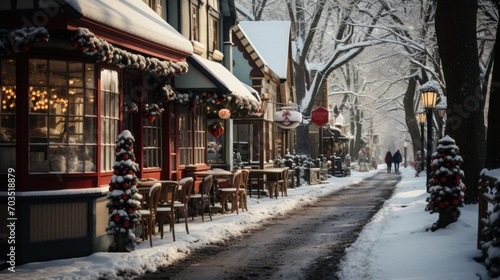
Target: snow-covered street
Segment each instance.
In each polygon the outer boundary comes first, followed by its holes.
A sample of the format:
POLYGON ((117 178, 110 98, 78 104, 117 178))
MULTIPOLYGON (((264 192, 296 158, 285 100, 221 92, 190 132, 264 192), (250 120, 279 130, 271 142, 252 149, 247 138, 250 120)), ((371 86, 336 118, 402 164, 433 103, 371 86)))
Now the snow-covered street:
MULTIPOLYGON (((413 169, 401 167, 402 179, 391 199, 387 200, 384 206, 365 228, 353 246, 347 250, 347 257, 340 272, 343 279, 477 279, 476 274, 487 271, 483 265, 474 261, 473 257, 480 255, 480 251, 476 249, 477 221, 477 205, 467 205, 461 209, 462 214, 457 222, 435 232, 426 231, 439 217, 435 214, 431 215, 423 210, 426 205, 425 176, 415 177, 413 169)), ((213 221, 201 222, 200 216, 189 222, 190 234, 186 234, 183 226, 176 227, 176 242, 172 242, 171 235, 166 234, 162 241, 157 235, 153 240, 153 248, 149 248, 149 242, 144 242, 138 245, 138 250, 131 253, 96 253, 86 257, 25 264, 16 268, 16 272, 12 273, 5 270, 0 273, 1 279, 95 279, 104 275, 110 278, 119 278, 123 271, 138 275, 155 270, 162 265, 166 265, 186 256, 190 251, 231 236, 235 236, 265 220, 284 213, 301 204, 313 201, 318 197, 360 181, 379 172, 385 172, 385 165, 379 165, 378 171, 362 172, 353 172, 351 177, 339 178, 335 177, 329 178, 329 184, 302 186, 288 191, 288 197, 276 199, 254 198, 249 199, 249 211, 238 214, 214 215, 213 221)))

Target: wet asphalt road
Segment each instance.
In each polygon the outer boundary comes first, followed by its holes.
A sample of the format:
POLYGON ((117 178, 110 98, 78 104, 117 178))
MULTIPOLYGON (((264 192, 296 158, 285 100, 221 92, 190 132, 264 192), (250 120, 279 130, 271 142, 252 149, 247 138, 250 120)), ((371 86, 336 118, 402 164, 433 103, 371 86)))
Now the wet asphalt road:
POLYGON ((241 236, 226 242, 211 245, 194 252, 187 258, 172 265, 161 268, 156 272, 141 276, 136 279, 262 279, 338 279, 335 274, 337 270, 345 251, 356 239, 363 227, 376 213, 387 199, 391 197, 395 186, 400 181, 401 176, 391 173, 380 172, 374 176, 366 179, 361 183, 350 185, 323 198, 313 204, 297 208, 286 215, 266 222, 262 227, 245 233, 241 236))

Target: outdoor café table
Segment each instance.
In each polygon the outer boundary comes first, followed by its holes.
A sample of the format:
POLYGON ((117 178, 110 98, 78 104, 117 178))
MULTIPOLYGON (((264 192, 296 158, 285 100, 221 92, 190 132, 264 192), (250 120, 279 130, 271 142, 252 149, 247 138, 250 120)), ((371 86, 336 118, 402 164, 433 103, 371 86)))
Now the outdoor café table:
MULTIPOLYGON (((286 168, 276 168, 254 169, 249 169, 250 173, 249 175, 249 179, 252 180, 252 178, 259 180, 258 189, 258 198, 260 198, 260 188, 263 184, 264 180, 270 183, 274 183, 277 188, 278 182, 281 178, 282 180, 283 172, 289 167, 284 167, 286 168)), ((274 194, 269 194, 270 198, 274 194)), ((277 198, 277 193, 276 196, 277 198)))
POLYGON ((216 169, 214 170, 199 171, 193 173, 197 176, 204 177, 210 175, 214 176, 213 177, 213 183, 212 188, 210 192, 210 200, 213 207, 215 205, 216 195, 215 195, 218 191, 219 186, 218 185, 218 178, 221 177, 227 177, 231 182, 231 179, 234 174, 233 172, 221 169, 216 169))

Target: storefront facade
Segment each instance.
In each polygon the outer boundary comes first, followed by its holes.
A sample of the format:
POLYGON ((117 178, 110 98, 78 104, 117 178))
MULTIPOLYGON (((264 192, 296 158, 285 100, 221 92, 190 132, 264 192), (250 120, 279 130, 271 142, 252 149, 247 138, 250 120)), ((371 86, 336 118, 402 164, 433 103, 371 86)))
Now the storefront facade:
MULTIPOLYGON (((141 178, 176 179, 179 175, 179 161, 175 143, 179 138, 181 108, 168 98, 175 93, 170 83, 173 77, 185 74, 188 70, 186 58, 193 54, 192 44, 140 0, 115 2, 114 9, 104 6, 104 1, 9 1, 0 5, 3 32, 0 38, 0 81, 1 85, 0 130, 0 207, 7 209, 7 197, 13 197, 16 222, 16 256, 18 263, 87 255, 97 251, 107 250, 109 243, 105 232, 107 224, 106 194, 113 171, 115 143, 119 134, 126 128, 132 132, 136 141, 134 152, 141 171, 136 175, 141 178), (56 245, 59 250, 49 250, 56 245)), ((0 248, 3 256, 10 250, 7 238, 0 238, 0 248)), ((3 236, 9 236, 4 225, 0 231, 3 236)), ((7 221, 7 213, 1 212, 2 220, 7 221)))
POLYGON ((244 82, 248 82, 259 94, 262 101, 261 112, 249 118, 241 119, 235 119, 233 135, 234 149, 241 153, 244 165, 256 168, 265 168, 272 167, 274 159, 278 156, 282 157, 287 153, 292 153, 295 145, 295 129, 282 129, 275 123, 274 114, 279 111, 286 109, 298 110, 294 88, 293 71, 291 54, 290 23, 285 21, 247 22, 243 21, 232 28, 234 48, 234 72, 237 77, 244 82))

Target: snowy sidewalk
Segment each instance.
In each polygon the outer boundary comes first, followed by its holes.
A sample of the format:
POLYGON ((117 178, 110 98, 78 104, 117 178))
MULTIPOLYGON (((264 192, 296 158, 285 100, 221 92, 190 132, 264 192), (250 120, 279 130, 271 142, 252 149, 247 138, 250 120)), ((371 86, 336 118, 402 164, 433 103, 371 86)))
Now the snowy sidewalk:
MULTIPOLYGON (((457 222, 433 233, 424 230, 439 218, 436 214, 431 215, 425 211, 425 176, 415 177, 412 169, 401 168, 403 178, 396 188, 394 195, 375 216, 362 232, 354 245, 347 250, 347 260, 340 272, 345 280, 363 279, 477 279, 476 273, 485 271, 484 265, 473 262, 472 258, 480 253, 476 248, 477 220, 477 205, 468 205, 461 209, 462 215, 457 222)), ((112 279, 124 279, 150 271, 155 271, 159 266, 166 265, 186 256, 191 250, 237 235, 251 227, 259 226, 264 220, 281 215, 301 204, 312 202, 317 198, 350 184, 358 182, 379 172, 385 172, 385 165, 380 165, 378 171, 362 172, 353 172, 351 177, 339 178, 335 177, 329 178, 329 184, 303 186, 288 190, 288 197, 281 197, 277 199, 261 198, 252 198, 248 200, 249 211, 236 214, 213 215, 213 221, 201 222, 201 216, 189 221, 190 235, 186 234, 183 226, 176 227, 176 242, 172 242, 171 235, 165 234, 163 241, 157 236, 153 237, 153 248, 149 248, 149 242, 144 242, 138 245, 138 250, 130 253, 96 253, 86 257, 25 264, 16 268, 16 272, 0 271, 0 279, 95 279, 102 276, 112 279)))

